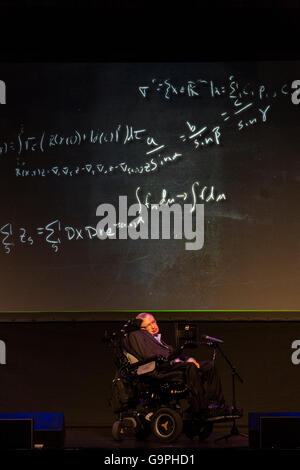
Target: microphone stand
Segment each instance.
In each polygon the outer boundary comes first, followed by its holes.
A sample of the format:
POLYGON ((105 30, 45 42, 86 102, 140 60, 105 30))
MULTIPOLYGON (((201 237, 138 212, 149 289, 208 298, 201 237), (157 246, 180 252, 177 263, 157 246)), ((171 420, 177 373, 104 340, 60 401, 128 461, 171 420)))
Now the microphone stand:
MULTIPOLYGON (((235 383, 235 377, 237 377, 240 383, 244 383, 243 379, 241 377, 226 355, 224 353, 220 347, 219 343, 214 343, 214 346, 221 354, 230 367, 232 372, 232 399, 233 413, 236 408, 236 404, 235 383)), ((221 437, 218 438, 214 441, 216 442, 223 439, 227 439, 233 436, 237 436, 248 437, 248 435, 246 434, 240 433, 236 424, 236 420, 237 419, 233 418, 233 424, 230 433, 221 437)))

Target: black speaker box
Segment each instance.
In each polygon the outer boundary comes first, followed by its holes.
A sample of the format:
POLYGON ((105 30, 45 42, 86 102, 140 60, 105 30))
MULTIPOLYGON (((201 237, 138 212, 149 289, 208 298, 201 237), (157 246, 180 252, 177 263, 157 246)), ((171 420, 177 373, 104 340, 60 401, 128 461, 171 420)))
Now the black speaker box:
POLYGON ((0 419, 0 450, 11 449, 32 449, 33 445, 33 419, 0 419))
POLYGON ((260 448, 264 449, 268 448, 287 449, 293 449, 300 448, 300 413, 297 412, 293 413, 274 412, 276 413, 249 413, 248 417, 249 429, 249 446, 253 448, 260 448))
MULTIPOLYGON (((58 412, 26 413, 15 412, 13 413, 0 413, 0 421, 8 423, 7 426, 8 435, 3 437, 3 446, 12 445, 12 448, 29 448, 29 442, 21 441, 21 435, 25 439, 25 426, 24 421, 31 421, 33 429, 31 431, 31 441, 33 441, 33 445, 39 444, 47 448, 60 448, 64 446, 65 433, 64 418, 64 413, 58 412), (14 436, 10 434, 10 427, 14 427, 15 432, 14 436), (11 441, 11 438, 16 440, 18 436, 18 442, 11 441), (9 424, 9 422, 13 422, 16 424, 9 424)), ((28 436, 29 431, 26 432, 28 436)))

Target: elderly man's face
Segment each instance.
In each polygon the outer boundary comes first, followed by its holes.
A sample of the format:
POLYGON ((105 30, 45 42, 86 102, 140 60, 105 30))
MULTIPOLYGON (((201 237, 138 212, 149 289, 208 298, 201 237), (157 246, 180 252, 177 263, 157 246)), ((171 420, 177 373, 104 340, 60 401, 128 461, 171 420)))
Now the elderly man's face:
POLYGON ((153 316, 149 314, 143 320, 141 324, 141 329, 145 330, 154 335, 155 335, 159 332, 159 328, 154 317, 153 316))

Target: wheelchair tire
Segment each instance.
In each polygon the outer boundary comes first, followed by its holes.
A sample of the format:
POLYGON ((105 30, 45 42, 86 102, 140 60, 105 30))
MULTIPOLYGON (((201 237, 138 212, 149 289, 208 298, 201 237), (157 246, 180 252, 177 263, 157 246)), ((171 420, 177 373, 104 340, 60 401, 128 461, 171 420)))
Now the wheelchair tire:
POLYGON ((156 438, 160 441, 165 443, 169 443, 173 442, 178 438, 182 431, 183 427, 183 422, 181 416, 175 411, 170 408, 160 408, 153 416, 151 422, 151 426, 152 432, 156 438))
POLYGON ((118 420, 113 423, 112 430, 112 435, 114 440, 118 441, 122 441, 125 437, 125 431, 120 421, 118 420))

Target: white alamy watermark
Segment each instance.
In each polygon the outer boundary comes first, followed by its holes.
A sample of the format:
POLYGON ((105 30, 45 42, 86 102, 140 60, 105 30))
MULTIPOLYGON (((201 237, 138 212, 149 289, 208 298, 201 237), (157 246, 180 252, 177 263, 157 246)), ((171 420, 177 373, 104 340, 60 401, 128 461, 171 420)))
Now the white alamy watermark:
POLYGON ((4 341, 2 340, 0 340, 0 364, 6 364, 6 345, 4 341))
POLYGON ((6 85, 4 81, 2 80, 0 80, 0 104, 6 104, 6 85))
POLYGON ((293 104, 298 105, 300 102, 300 80, 294 80, 292 83, 292 89, 296 90, 294 91, 293 91, 291 96, 292 102, 293 104))
POLYGON ((294 365, 299 365, 300 363, 300 340, 294 340, 291 345, 291 348, 295 350, 292 354, 291 356, 291 360, 294 365))
POLYGON ((166 204, 161 205, 153 204, 147 206, 140 203, 131 204, 128 208, 127 201, 127 196, 119 196, 118 217, 116 209, 114 205, 105 203, 98 205, 96 212, 97 216, 103 217, 98 223, 96 229, 97 236, 100 240, 111 239, 149 239, 153 240, 162 239, 167 240, 172 238, 178 240, 183 238, 190 241, 185 243, 185 250, 200 250, 204 244, 204 204, 198 204, 193 205, 189 204, 173 204, 170 206, 166 204), (133 217, 135 218, 128 223, 128 217, 133 217), (174 222, 171 231, 171 219, 174 222))

